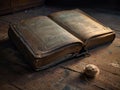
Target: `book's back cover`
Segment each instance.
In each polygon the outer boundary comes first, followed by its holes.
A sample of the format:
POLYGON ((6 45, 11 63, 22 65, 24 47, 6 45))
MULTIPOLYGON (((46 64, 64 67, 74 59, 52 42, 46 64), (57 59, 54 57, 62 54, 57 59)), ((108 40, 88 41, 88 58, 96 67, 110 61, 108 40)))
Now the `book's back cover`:
POLYGON ((9 31, 9 35, 10 37, 16 45, 24 55, 26 58, 27 56, 27 60, 30 61, 33 66, 37 69, 38 69, 47 65, 53 63, 59 59, 69 54, 75 53, 79 53, 82 47, 82 41, 81 41, 64 29, 58 25, 53 21, 47 17, 45 16, 38 16, 40 17, 35 17, 30 19, 24 20, 14 25, 11 25, 9 31))

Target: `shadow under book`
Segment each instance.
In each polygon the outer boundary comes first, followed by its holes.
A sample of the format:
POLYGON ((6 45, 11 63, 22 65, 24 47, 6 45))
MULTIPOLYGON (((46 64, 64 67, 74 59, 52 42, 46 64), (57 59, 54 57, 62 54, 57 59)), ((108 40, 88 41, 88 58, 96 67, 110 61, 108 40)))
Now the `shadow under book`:
POLYGON ((82 11, 77 9, 73 10, 69 10, 57 12, 51 14, 47 16, 40 16, 24 20, 21 20, 19 23, 13 24, 10 25, 9 32, 8 31, 9 36, 17 47, 26 58, 26 59, 29 63, 30 61, 31 67, 32 65, 35 70, 39 70, 44 69, 48 67, 64 60, 72 57, 78 56, 82 53, 82 49, 86 51, 97 46, 100 46, 104 44, 109 43, 113 41, 115 37, 115 33, 110 28, 106 27, 93 18, 86 14, 82 11))

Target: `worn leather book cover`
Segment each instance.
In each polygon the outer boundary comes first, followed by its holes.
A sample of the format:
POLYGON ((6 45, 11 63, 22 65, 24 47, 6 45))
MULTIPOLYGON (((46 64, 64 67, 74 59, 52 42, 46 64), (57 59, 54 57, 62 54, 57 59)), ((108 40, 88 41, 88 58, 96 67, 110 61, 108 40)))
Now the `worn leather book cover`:
POLYGON ((9 34, 9 36, 21 52, 26 58, 26 60, 30 62, 30 64, 35 68, 33 69, 38 70, 43 69, 61 61, 62 60, 72 57, 72 55, 79 53, 82 48, 83 44, 82 41, 77 38, 71 34, 63 28, 57 24, 49 18, 45 16, 38 16, 40 17, 30 18, 32 19, 23 20, 20 22, 16 24, 12 25, 10 25, 9 34))
POLYGON ((89 49, 94 48, 98 46, 102 45, 106 43, 112 42, 113 41, 115 37, 115 33, 110 28, 106 27, 96 20, 88 15, 82 11, 78 9, 74 9, 76 10, 69 10, 63 11, 52 13, 49 17, 61 26, 63 27, 69 32, 84 42, 85 48, 85 49, 89 49))

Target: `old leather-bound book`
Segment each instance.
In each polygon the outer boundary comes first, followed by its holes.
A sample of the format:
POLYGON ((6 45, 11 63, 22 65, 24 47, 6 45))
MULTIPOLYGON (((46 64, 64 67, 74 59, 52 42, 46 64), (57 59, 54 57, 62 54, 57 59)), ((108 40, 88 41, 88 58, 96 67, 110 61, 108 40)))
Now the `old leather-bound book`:
POLYGON ((29 19, 23 20, 20 22, 19 23, 10 25, 9 34, 9 36, 23 54, 26 58, 27 61, 33 66, 35 70, 39 70, 44 69, 63 60, 73 57, 82 53, 83 50, 88 50, 97 46, 99 46, 103 44, 108 43, 113 41, 115 37, 115 33, 110 28, 106 27, 94 19, 87 15, 83 12, 77 9, 73 10, 70 10, 58 12, 52 14, 47 17, 48 16, 40 16, 29 19))

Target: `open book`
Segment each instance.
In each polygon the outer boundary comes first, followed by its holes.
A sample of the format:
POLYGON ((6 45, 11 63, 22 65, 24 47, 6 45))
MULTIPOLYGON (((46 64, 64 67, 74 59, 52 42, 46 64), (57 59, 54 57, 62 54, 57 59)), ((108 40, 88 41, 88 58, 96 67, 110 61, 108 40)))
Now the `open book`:
POLYGON ((88 50, 97 46, 100 46, 104 44, 109 43, 113 41, 115 37, 115 34, 110 28, 106 27, 97 21, 86 14, 84 12, 77 9, 73 10, 70 10, 62 11, 50 14, 49 16, 40 16, 24 20, 23 20, 20 22, 19 23, 10 25, 9 33, 8 31, 9 36, 18 48, 19 49, 34 68, 36 70, 44 69, 63 60, 73 57, 78 56, 82 53, 83 50, 88 50))

